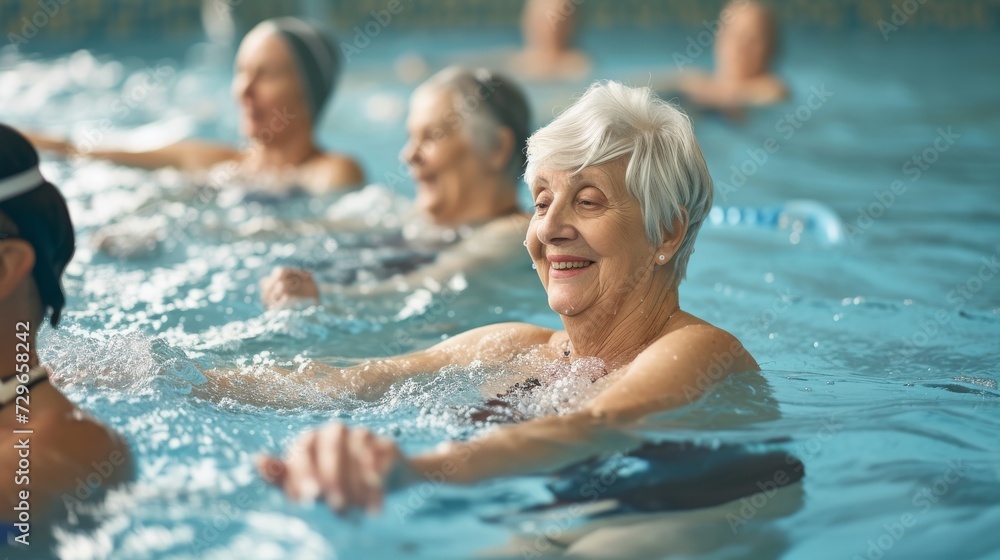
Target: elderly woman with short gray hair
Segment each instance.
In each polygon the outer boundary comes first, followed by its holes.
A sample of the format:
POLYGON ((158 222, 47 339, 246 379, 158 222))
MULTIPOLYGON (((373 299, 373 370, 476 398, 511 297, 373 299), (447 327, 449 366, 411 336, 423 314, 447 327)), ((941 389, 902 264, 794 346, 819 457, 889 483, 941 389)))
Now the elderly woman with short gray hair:
POLYGON ((607 82, 592 85, 578 102, 528 140, 526 176, 535 204, 525 244, 548 296, 549 306, 560 315, 565 330, 557 331, 527 324, 498 324, 466 332, 424 351, 349 368, 314 365, 304 369, 321 375, 320 386, 332 394, 375 399, 395 382, 450 366, 498 367, 520 391, 544 390, 546 383, 576 388, 578 405, 574 409, 496 429, 468 443, 449 443, 423 454, 406 457, 395 443, 363 429, 336 424, 302 435, 284 460, 264 457, 258 465, 263 476, 297 500, 323 500, 339 514, 354 508, 379 509, 384 493, 427 479, 463 484, 495 477, 547 472, 623 444, 620 429, 649 414, 683 406, 729 375, 758 369, 757 363, 734 336, 682 310, 677 293, 700 227, 711 207, 713 184, 687 117, 647 89, 607 82))
MULTIPOLYGON (((518 191, 525 164, 525 144, 531 131, 529 106, 521 88, 505 77, 482 68, 473 70, 455 66, 440 71, 418 87, 412 95, 406 125, 409 139, 399 154, 416 184, 416 208, 419 214, 406 221, 420 227, 411 229, 432 238, 447 230, 454 234, 456 242, 438 253, 432 263, 413 268, 401 277, 363 288, 361 293, 371 295, 399 291, 399 285, 422 286, 428 278, 444 285, 454 274, 485 271, 499 263, 508 263, 517 256, 528 220, 518 203, 518 191)), ((319 300, 321 289, 309 271, 279 268, 261 282, 262 298, 267 307, 281 307, 304 300, 319 300)), ((342 286, 323 285, 323 291, 339 292, 342 286)))

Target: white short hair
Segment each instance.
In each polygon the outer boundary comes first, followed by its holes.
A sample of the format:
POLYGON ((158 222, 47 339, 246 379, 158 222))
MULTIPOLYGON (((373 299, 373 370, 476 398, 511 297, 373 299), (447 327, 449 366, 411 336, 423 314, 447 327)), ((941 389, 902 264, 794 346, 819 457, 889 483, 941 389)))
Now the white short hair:
POLYGON ((678 215, 687 219, 685 237, 674 258, 673 281, 676 286, 684 277, 697 234, 712 205, 713 182, 687 115, 658 97, 647 87, 629 87, 614 81, 593 83, 576 103, 543 128, 535 132, 528 140, 525 181, 532 185, 540 168, 578 172, 588 167, 600 165, 623 156, 630 156, 624 178, 627 190, 640 204, 648 240, 655 246, 663 243, 663 230, 673 233, 673 222, 678 215))

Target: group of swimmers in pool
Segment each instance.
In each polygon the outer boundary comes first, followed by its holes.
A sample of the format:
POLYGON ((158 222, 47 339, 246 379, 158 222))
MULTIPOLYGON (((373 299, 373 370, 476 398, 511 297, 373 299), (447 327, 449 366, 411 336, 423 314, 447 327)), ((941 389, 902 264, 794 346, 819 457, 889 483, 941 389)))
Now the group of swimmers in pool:
MULTIPOLYGON (((501 427, 469 444, 445 444, 428 453, 406 457, 394 442, 362 428, 334 424, 301 436, 284 458, 266 457, 259 461, 260 475, 296 500, 321 500, 336 512, 379 509, 384 494, 434 476, 462 485, 494 477, 543 472, 636 442, 620 430, 648 414, 685 405, 727 375, 757 370, 757 363, 734 336, 682 310, 677 294, 699 230, 713 204, 713 183, 688 117, 647 88, 632 88, 613 81, 594 83, 569 109, 532 134, 526 97, 514 82, 491 71, 450 67, 431 77, 413 92, 406 126, 410 137, 401 154, 417 184, 416 206, 430 224, 469 231, 414 280, 430 275, 445 279, 486 259, 505 260, 526 247, 553 310, 561 316, 564 331, 514 323, 487 326, 456 335, 426 350, 347 368, 311 363, 287 375, 308 377, 330 394, 375 400, 396 382, 451 366, 514 364, 526 352, 558 364, 597 359, 602 366, 591 378, 597 395, 573 412, 501 427), (526 216, 517 204, 517 188, 522 175, 531 190, 534 211, 526 216)), ((45 316, 56 326, 65 302, 60 278, 76 247, 72 223, 62 194, 41 175, 36 147, 71 154, 74 147, 63 140, 23 134, 0 124, 0 326, 2 376, 0 434, 4 512, 0 519, 9 519, 18 499, 13 476, 26 456, 16 454, 17 444, 31 439, 31 503, 49 503, 113 453, 123 460, 101 483, 113 484, 131 477, 128 449, 121 439, 79 410, 46 380, 50 372, 39 363, 35 336, 45 316), (30 398, 30 435, 21 433, 16 407, 30 398)), ((340 71, 336 48, 318 29, 298 19, 284 18, 260 23, 244 39, 238 51, 233 89, 241 109, 241 131, 254 141, 246 151, 191 140, 150 152, 92 151, 89 156, 140 167, 172 167, 198 173, 223 164, 243 176, 294 171, 291 181, 304 190, 317 193, 364 183, 363 171, 350 157, 323 152, 314 142, 314 127, 340 71)), ((766 10, 753 1, 736 0, 722 12, 717 75, 689 78, 690 96, 724 107, 766 103, 786 94, 765 63, 774 52, 773 23, 766 10)), ((281 269, 262 281, 262 295, 270 307, 321 296, 310 271, 281 269)), ((507 387, 526 381, 524 372, 512 372, 507 387)))

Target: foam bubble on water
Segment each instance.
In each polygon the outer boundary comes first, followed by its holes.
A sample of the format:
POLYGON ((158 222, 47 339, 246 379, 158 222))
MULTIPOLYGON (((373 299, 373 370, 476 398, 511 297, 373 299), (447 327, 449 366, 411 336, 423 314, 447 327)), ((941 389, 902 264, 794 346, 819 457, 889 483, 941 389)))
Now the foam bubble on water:
POLYGON ((427 289, 419 289, 406 296, 404 304, 394 318, 394 321, 401 321, 417 315, 422 315, 428 308, 433 300, 433 293, 427 289))
POLYGON ((537 350, 529 352, 508 364, 489 366, 477 361, 466 367, 449 366, 434 376, 423 380, 410 379, 393 386, 372 413, 374 417, 393 418, 405 417, 408 410, 415 416, 410 423, 393 422, 393 436, 404 435, 407 441, 436 441, 444 438, 464 439, 495 422, 519 421, 554 414, 567 414, 575 411, 600 390, 591 380, 602 375, 605 369, 603 362, 598 359, 581 359, 571 364, 544 358, 537 350), (496 397, 508 404, 505 409, 497 408, 496 397), (528 378, 538 379, 540 386, 525 382, 528 378), (491 400, 495 403, 485 408, 474 403, 486 403, 491 400), (512 388, 514 384, 532 387, 528 389, 512 388))
POLYGON ((139 393, 149 388, 152 381, 162 370, 165 357, 153 351, 153 339, 138 333, 110 336, 104 340, 82 339, 58 331, 49 336, 47 350, 56 354, 50 362, 56 372, 54 378, 60 385, 71 388, 81 385, 117 388, 126 393, 139 393))
POLYGON ((345 221, 360 220, 371 226, 378 226, 385 215, 406 215, 412 212, 412 203, 381 184, 370 184, 360 190, 345 194, 326 210, 326 219, 333 221, 345 221))
POLYGON ((578 359, 571 362, 545 360, 534 356, 530 357, 524 356, 519 359, 519 368, 534 369, 541 386, 511 399, 525 417, 535 418, 553 414, 568 414, 576 411, 591 398, 601 390, 593 381, 603 376, 606 371, 606 364, 598 358, 590 357, 578 359))
POLYGON ((963 376, 954 377, 955 382, 956 381, 967 383, 984 387, 996 390, 998 387, 998 382, 994 379, 963 376))
POLYGON ((66 69, 70 77, 79 85, 83 86, 87 84, 97 65, 96 61, 89 51, 85 50, 78 50, 69 56, 66 62, 66 69))

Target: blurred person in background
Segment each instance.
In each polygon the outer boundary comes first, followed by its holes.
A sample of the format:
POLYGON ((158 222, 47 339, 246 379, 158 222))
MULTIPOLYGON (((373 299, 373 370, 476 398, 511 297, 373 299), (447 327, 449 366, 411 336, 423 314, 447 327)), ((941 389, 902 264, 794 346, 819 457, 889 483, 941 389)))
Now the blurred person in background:
POLYGON ((590 71, 590 61, 584 53, 573 48, 573 36, 576 19, 575 14, 582 0, 527 0, 523 11, 521 25, 525 44, 524 49, 509 62, 511 70, 526 79, 537 80, 557 80, 576 79, 584 77, 590 71))
POLYGON ((787 88, 781 78, 771 71, 771 65, 778 49, 778 35, 777 26, 772 11, 761 3, 751 0, 734 0, 725 6, 720 15, 718 30, 714 46, 715 70, 710 74, 697 70, 686 70, 669 78, 656 89, 663 91, 675 91, 683 94, 693 103, 702 107, 735 114, 743 107, 768 105, 785 100, 788 96, 787 88))
POLYGON ((340 52, 334 43, 316 27, 297 18, 286 17, 263 21, 243 38, 238 50, 232 89, 240 111, 240 131, 250 142, 243 149, 199 140, 186 140, 155 150, 141 152, 99 149, 82 151, 69 141, 37 134, 26 135, 37 148, 68 156, 77 155, 107 160, 124 165, 146 168, 172 167, 195 174, 204 173, 252 190, 276 191, 279 195, 296 189, 318 194, 362 184, 365 176, 358 163, 349 156, 321 151, 314 140, 315 127, 329 98, 335 90, 341 68, 340 52))
POLYGON ((16 523, 25 521, 15 508, 27 503, 32 519, 41 518, 61 498, 85 499, 103 488, 132 478, 131 454, 123 439, 76 407, 49 381, 50 370, 39 362, 36 336, 47 315, 53 326, 58 325, 65 300, 60 279, 75 250, 74 230, 66 204, 58 190, 43 178, 38 168, 38 155, 28 141, 12 128, 0 124, 0 339, 0 408, 0 463, 3 475, 0 479, 0 525, 8 536, 0 543, 1 547, 20 534, 16 523), (31 430, 28 434, 13 433, 17 430, 31 430))
MULTIPOLYGON (((502 264, 523 256, 521 248, 528 221, 518 202, 518 188, 526 160, 525 147, 530 131, 530 112, 524 93, 509 79, 484 69, 470 70, 455 66, 444 69, 419 86, 412 95, 407 125, 409 140, 400 153, 416 183, 416 208, 419 214, 411 218, 421 239, 410 239, 414 244, 433 239, 452 239, 429 263, 419 263, 403 275, 402 286, 398 279, 350 289, 351 294, 373 294, 410 289, 424 284, 427 278, 443 284, 456 273, 483 274, 489 265, 502 264)), ((261 282, 262 299, 269 308, 281 307, 303 301, 318 301, 321 291, 342 292, 342 286, 318 285, 311 272, 299 269, 279 268, 261 282)))

